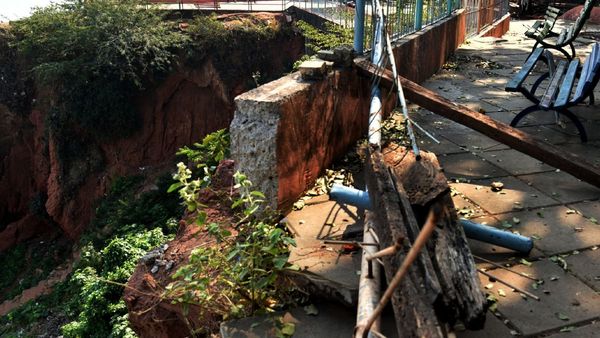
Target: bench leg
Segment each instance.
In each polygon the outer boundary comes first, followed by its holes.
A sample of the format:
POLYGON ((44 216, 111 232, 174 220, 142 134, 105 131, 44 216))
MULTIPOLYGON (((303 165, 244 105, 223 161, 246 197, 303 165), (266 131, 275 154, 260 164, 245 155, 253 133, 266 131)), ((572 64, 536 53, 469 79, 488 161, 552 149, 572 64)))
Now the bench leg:
POLYGON ((529 95, 531 95, 534 97, 532 98, 528 97, 528 94, 523 93, 527 98, 531 100, 535 103, 539 103, 539 100, 535 97, 535 93, 542 82, 549 77, 550 73, 549 72, 545 72, 547 73, 542 74, 535 82, 532 87, 531 91, 529 95))
POLYGON ((593 91, 592 91, 589 96, 589 105, 594 105, 595 103, 595 97, 593 91))
POLYGON ((573 43, 568 44, 570 45, 572 58, 568 60, 571 61, 571 59, 576 57, 576 53, 573 43))
POLYGON ((521 119, 527 115, 540 109, 537 104, 532 106, 531 106, 524 109, 520 112, 514 117, 510 124, 510 126, 515 127, 517 126, 521 119))
POLYGON ((584 127, 580 121, 577 116, 567 109, 558 109, 557 112, 565 116, 571 120, 572 121, 579 132, 581 141, 584 143, 587 142, 587 134, 584 127))

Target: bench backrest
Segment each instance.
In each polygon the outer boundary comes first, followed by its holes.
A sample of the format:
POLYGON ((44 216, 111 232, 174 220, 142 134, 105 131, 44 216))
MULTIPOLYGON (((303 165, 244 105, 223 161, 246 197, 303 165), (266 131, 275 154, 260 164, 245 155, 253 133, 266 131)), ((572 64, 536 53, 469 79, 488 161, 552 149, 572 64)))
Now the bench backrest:
POLYGON ((540 34, 544 36, 548 34, 549 31, 551 31, 555 24, 557 19, 560 14, 560 10, 557 8, 550 6, 548 6, 545 14, 543 26, 540 30, 540 34))
POLYGON ((600 79, 600 43, 596 42, 593 46, 590 54, 587 58, 583 65, 577 86, 574 94, 573 101, 579 102, 587 97, 594 89, 600 79))
POLYGON ((600 0, 586 0, 581 11, 579 15, 575 21, 568 29, 567 36, 565 40, 569 42, 573 41, 578 35, 581 30, 590 16, 593 9, 595 5, 597 5, 600 0))

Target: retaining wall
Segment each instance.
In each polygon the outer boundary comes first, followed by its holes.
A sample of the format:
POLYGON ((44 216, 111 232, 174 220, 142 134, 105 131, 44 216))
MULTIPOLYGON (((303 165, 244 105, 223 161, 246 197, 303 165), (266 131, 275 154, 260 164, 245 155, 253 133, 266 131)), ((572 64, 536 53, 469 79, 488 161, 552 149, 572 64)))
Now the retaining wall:
MULTIPOLYGON (((370 79, 361 77, 353 69, 335 69, 320 81, 303 81, 297 72, 235 97, 236 111, 230 127, 232 156, 238 169, 246 173, 257 189, 261 190, 272 204, 283 212, 287 212, 298 198, 313 185, 316 179, 335 159, 343 155, 351 145, 366 134, 370 99, 370 79)), ((394 44, 395 54, 400 74, 416 82, 422 82, 435 73, 444 63, 447 58, 465 39, 465 16, 463 11, 457 11, 453 16, 402 39, 394 44)), ((386 99, 384 113, 388 112, 395 106, 396 98, 385 93, 381 97, 386 99)))

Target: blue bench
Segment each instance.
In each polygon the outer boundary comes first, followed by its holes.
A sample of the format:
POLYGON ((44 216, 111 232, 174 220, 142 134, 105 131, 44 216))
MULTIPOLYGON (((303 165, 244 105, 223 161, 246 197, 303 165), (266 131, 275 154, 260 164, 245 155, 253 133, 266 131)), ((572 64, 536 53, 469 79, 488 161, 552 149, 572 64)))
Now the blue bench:
POLYGON ((594 95, 593 91, 600 79, 600 43, 596 42, 592 47, 592 51, 583 64, 577 59, 571 61, 561 60, 555 65, 550 53, 540 48, 533 51, 520 71, 507 85, 505 90, 511 92, 520 92, 535 104, 524 109, 512 120, 510 125, 515 127, 523 117, 535 111, 541 110, 552 111, 565 116, 571 120, 579 132, 582 142, 587 142, 587 135, 584 127, 576 115, 571 112, 569 108, 589 99, 589 104, 594 105, 594 95), (546 63, 548 71, 539 76, 530 88, 525 87, 525 81, 539 62, 546 63), (549 77, 549 83, 542 95, 538 97, 536 92, 541 83, 549 77), (575 82, 577 84, 574 91, 575 82))

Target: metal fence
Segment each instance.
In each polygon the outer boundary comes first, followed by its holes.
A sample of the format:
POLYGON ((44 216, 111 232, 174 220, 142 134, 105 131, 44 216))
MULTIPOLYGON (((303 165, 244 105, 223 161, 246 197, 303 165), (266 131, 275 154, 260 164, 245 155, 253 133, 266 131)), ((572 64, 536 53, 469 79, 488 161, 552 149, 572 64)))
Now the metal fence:
POLYGON ((502 18, 509 10, 509 0, 466 0, 465 7, 467 36, 471 36, 477 34, 494 22, 502 18))
MULTIPOLYGON (((438 0, 380 0, 386 20, 386 29, 390 36, 395 40, 421 29, 451 15, 454 10, 464 7, 466 11, 466 16, 467 35, 476 34, 508 12, 509 0, 461 0, 438 0)), ((160 3, 164 8, 179 9, 191 9, 229 11, 261 11, 280 12, 295 7, 318 18, 324 22, 330 22, 350 29, 354 29, 355 5, 355 0, 197 0, 150 0, 151 2, 160 3)), ((373 5, 371 0, 366 0, 364 47, 369 48, 373 29, 372 22, 373 5)))

